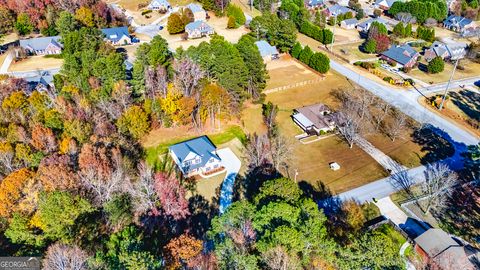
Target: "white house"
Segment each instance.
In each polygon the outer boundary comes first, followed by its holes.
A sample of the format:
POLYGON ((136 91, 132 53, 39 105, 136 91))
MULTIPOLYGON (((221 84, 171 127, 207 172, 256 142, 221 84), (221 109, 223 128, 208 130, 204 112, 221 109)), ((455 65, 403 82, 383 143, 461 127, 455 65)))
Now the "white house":
POLYGON ((190 3, 185 7, 191 10, 194 16, 194 20, 197 21, 205 21, 206 19, 206 12, 200 5, 192 3, 190 3))
POLYGON ((332 131, 336 128, 336 124, 334 120, 334 115, 326 105, 320 103, 295 109, 292 116, 293 121, 303 130, 310 135, 318 135, 332 131))
POLYGON ((21 40, 19 42, 20 46, 29 54, 43 55, 54 54, 60 54, 62 50, 63 46, 59 41, 61 36, 53 36, 51 37, 44 37, 36 38, 21 40))
POLYGON ((264 60, 264 62, 267 62, 276 59, 278 59, 279 55, 279 53, 275 46, 271 46, 269 43, 264 40, 259 40, 261 41, 256 41, 255 43, 261 55, 264 60))
POLYGON ((358 23, 358 20, 355 18, 351 18, 353 19, 348 19, 341 21, 341 27, 345 29, 355 29, 358 23))
POLYGON ((395 2, 400 1, 398 0, 376 0, 374 6, 376 8, 383 10, 389 10, 395 2))
POLYGON ((197 138, 182 142, 169 147, 169 154, 177 165, 181 172, 186 176, 193 176, 199 174, 206 175, 218 171, 222 169, 222 161, 216 152, 217 150, 214 144, 209 140, 207 136, 202 136, 197 138))
POLYGON ((188 38, 198 38, 205 37, 211 35, 215 32, 213 28, 203 21, 195 21, 190 23, 185 26, 185 30, 188 35, 188 38))
POLYGON ((431 46, 431 47, 425 50, 424 55, 425 59, 429 62, 436 57, 440 57, 445 60, 455 60, 464 58, 466 56, 467 50, 468 45, 465 43, 452 41, 446 42, 435 41, 431 46))
POLYGON ((377 22, 382 24, 386 26, 387 28, 387 21, 381 18, 370 18, 358 23, 356 27, 358 31, 364 32, 368 32, 372 24, 372 23, 377 22))
POLYGON ((152 0, 148 6, 147 7, 148 10, 162 11, 166 11, 171 7, 170 3, 166 0, 152 0))

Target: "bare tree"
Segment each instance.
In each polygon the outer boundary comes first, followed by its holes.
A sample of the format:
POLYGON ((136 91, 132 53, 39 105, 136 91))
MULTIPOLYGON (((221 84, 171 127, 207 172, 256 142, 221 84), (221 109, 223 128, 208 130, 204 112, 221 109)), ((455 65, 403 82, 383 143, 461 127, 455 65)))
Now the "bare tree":
POLYGON ((150 99, 152 99, 157 96, 161 95, 161 96, 165 97, 167 93, 167 86, 168 84, 166 68, 160 65, 155 69, 149 67, 145 71, 145 96, 150 99))
POLYGON ((410 24, 414 24, 416 22, 416 18, 411 15, 410 13, 404 12, 400 12, 395 15, 395 18, 399 21, 405 24, 412 23, 410 24))
POLYGON ((268 267, 268 269, 275 270, 289 270, 302 269, 299 263, 299 258, 291 258, 287 251, 281 246, 277 246, 277 247, 270 249, 263 254, 262 258, 265 263, 268 267))
POLYGON ((443 163, 436 163, 436 164, 428 166, 425 172, 425 182, 421 186, 422 195, 426 196, 425 197, 425 208, 424 213, 429 212, 432 208, 436 208, 441 207, 445 204, 447 200, 447 196, 457 182, 458 177, 456 173, 449 169, 447 165, 443 163))
POLYGON ((249 162, 249 167, 254 168, 264 165, 269 163, 268 152, 270 147, 269 145, 269 141, 266 135, 259 135, 255 134, 251 135, 247 144, 245 153, 247 158, 249 162))
POLYGON ((277 171, 286 168, 288 163, 291 159, 293 150, 290 142, 283 136, 277 134, 277 135, 270 137, 270 153, 272 164, 277 171))
POLYGON ((200 79, 204 77, 204 73, 199 65, 189 58, 186 57, 178 61, 175 61, 173 66, 175 73, 175 86, 182 91, 183 95, 188 97, 194 95, 200 79))
POLYGON ((350 110, 344 109, 345 110, 334 115, 335 122, 341 135, 349 145, 350 148, 352 148, 354 143, 359 139, 360 124, 361 122, 358 116, 350 110))
POLYGON ((1 149, 0 152, 0 168, 3 168, 5 174, 9 174, 16 169, 13 161, 14 159, 14 153, 13 149, 1 149))
POLYGON ((379 100, 375 105, 375 106, 379 112, 374 115, 375 126, 375 130, 379 130, 382 123, 387 115, 388 115, 391 108, 391 106, 389 103, 382 101, 384 100, 379 100))
POLYGON ((412 199, 416 198, 411 189, 414 183, 414 179, 409 175, 408 170, 407 170, 397 162, 393 162, 391 165, 394 169, 393 168, 394 171, 390 178, 390 181, 393 186, 398 190, 402 190, 412 199))
POLYGON ((424 24, 424 25, 428 27, 433 27, 437 26, 438 23, 436 19, 432 18, 427 18, 424 24))
POLYGON ((50 270, 84 270, 88 269, 87 264, 88 254, 77 246, 71 246, 59 243, 55 243, 48 248, 46 255, 43 261, 43 269, 50 270))
POLYGON ((150 167, 143 162, 138 165, 138 170, 139 176, 137 180, 133 185, 129 191, 129 192, 134 200, 134 210, 137 215, 141 215, 151 211, 155 214, 158 213, 157 205, 159 204, 159 199, 156 193, 154 184, 155 184, 154 176, 153 171, 150 167))
POLYGON ((392 140, 393 141, 401 136, 404 131, 407 124, 407 116, 403 113, 397 110, 395 110, 393 114, 394 120, 392 123, 386 126, 386 131, 388 135, 392 140))

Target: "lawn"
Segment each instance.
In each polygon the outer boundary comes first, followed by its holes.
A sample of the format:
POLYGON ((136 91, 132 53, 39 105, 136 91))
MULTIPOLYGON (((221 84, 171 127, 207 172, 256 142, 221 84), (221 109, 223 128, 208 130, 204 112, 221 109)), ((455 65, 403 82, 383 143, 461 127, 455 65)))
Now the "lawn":
MULTIPOLYGON (((214 29, 216 33, 224 37, 228 41, 234 43, 238 42, 241 36, 250 32, 244 25, 236 29, 226 29, 228 19, 226 16, 220 17, 215 16, 213 12, 209 12, 210 18, 205 22, 214 29)), ((182 34, 177 34, 173 35, 169 34, 166 27, 158 32, 163 38, 167 40, 170 48, 174 50, 180 47, 186 49, 191 46, 198 46, 202 42, 206 41, 207 43, 210 39, 210 37, 206 37, 194 39, 184 40, 181 39, 182 34)))
POLYGON ((283 56, 278 60, 269 62, 267 65, 267 70, 268 68, 270 78, 276 78, 268 80, 266 90, 271 89, 283 86, 286 86, 306 81, 318 79, 320 78, 317 73, 314 72, 307 68, 302 64, 294 60, 288 56, 283 56))
MULTIPOLYGON (((200 136, 204 134, 196 134, 183 127, 177 128, 164 128, 153 130, 143 139, 142 144, 145 150, 147 163, 155 167, 157 167, 160 163, 162 154, 164 154, 168 151, 168 147, 174 144, 200 136)), ((246 139, 245 135, 241 127, 234 125, 225 128, 221 132, 206 133, 211 141, 217 146, 228 142, 236 138, 237 138, 243 143, 246 139)))
MULTIPOLYGON (((446 62, 444 71, 437 74, 429 74, 426 70, 426 62, 422 59, 420 66, 407 74, 426 83, 440 83, 447 82, 449 79, 453 70, 454 64, 446 62)), ((464 67, 464 71, 457 67, 453 79, 456 80, 468 78, 473 77, 480 76, 480 64, 472 62, 468 60, 464 59, 459 62, 459 66, 464 67)))
MULTIPOLYGON (((455 123, 460 126, 474 134, 480 137, 480 93, 468 90, 459 89, 459 90, 449 92, 448 98, 444 104, 442 112, 428 105, 426 105, 429 109, 448 118, 455 123)), ((439 97, 437 99, 437 105, 441 102, 439 97)))
POLYGON ((31 71, 49 69, 60 68, 63 63, 63 59, 53 58, 42 56, 32 56, 15 63, 12 63, 7 71, 14 72, 31 71))
POLYGON ((364 43, 362 42, 356 42, 358 43, 354 43, 342 45, 334 45, 333 48, 333 52, 347 59, 351 62, 374 58, 378 57, 374 54, 370 54, 364 53, 360 51, 360 46, 364 43))

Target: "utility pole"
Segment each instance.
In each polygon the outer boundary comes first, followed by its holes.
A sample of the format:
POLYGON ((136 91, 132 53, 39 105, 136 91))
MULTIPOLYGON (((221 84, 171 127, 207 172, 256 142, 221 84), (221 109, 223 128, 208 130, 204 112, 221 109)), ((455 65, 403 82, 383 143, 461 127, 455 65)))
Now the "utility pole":
POLYGON ((439 110, 442 110, 444 105, 445 100, 450 86, 452 80, 456 69, 459 61, 459 59, 456 60, 456 61, 453 69, 449 80, 448 82, 443 96, 442 101, 440 105, 439 110))
POLYGON ((333 52, 333 45, 335 37, 335 32, 337 20, 337 14, 335 14, 334 18, 334 22, 332 36, 332 40, 330 48, 331 52, 333 52))

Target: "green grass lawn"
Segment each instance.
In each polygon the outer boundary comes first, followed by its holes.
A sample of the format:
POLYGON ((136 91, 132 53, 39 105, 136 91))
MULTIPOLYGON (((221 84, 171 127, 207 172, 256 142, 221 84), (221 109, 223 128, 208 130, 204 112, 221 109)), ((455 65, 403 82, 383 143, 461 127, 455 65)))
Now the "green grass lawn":
POLYGON ((400 251, 400 247, 408 240, 403 236, 397 231, 396 231, 392 225, 388 224, 384 224, 375 230, 384 234, 393 240, 393 241, 398 248, 398 251, 400 251))
MULTIPOLYGON (((161 163, 161 158, 163 154, 167 153, 168 147, 174 144, 179 143, 186 140, 192 139, 199 136, 195 136, 187 135, 189 136, 175 138, 175 139, 165 141, 155 146, 151 147, 146 147, 145 150, 146 159, 147 163, 157 169, 161 163)), ((216 145, 224 144, 234 139, 234 138, 238 138, 242 143, 246 141, 246 136, 241 127, 239 126, 232 126, 223 131, 223 132, 211 135, 208 135, 209 139, 216 145)))

